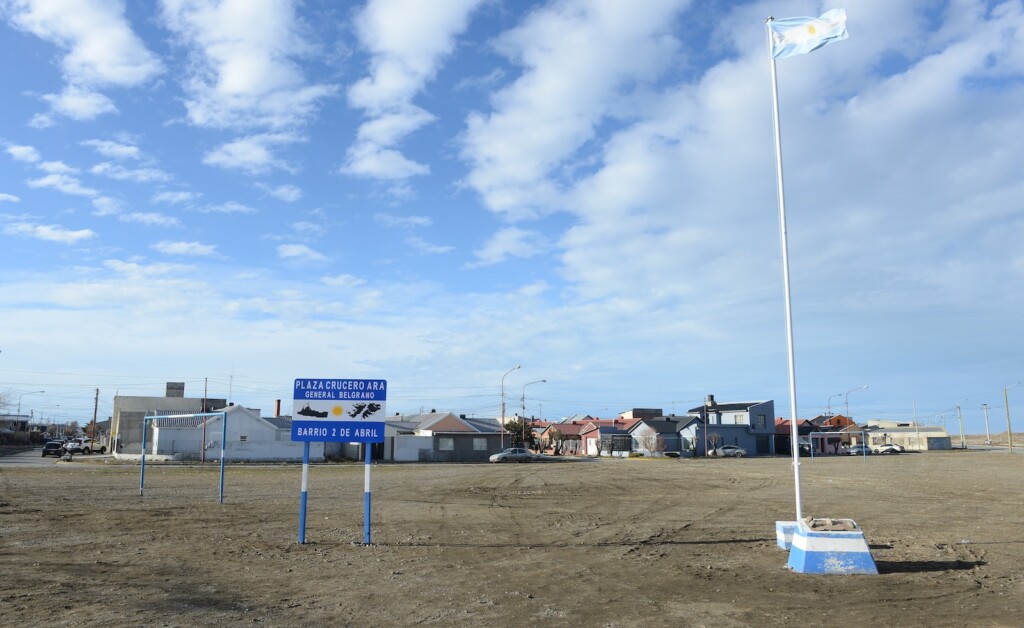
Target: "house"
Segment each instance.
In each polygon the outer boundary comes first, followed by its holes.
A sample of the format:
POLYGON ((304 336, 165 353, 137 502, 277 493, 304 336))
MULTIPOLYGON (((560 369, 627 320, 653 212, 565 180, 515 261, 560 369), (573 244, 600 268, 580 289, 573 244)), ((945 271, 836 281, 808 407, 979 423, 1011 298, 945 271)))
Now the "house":
POLYGON ((627 431, 640 420, 638 419, 619 419, 595 419, 587 421, 579 433, 581 443, 580 452, 584 454, 594 456, 601 455, 624 456, 633 450, 632 438, 627 431))
POLYGON ((686 445, 694 455, 702 456, 714 448, 726 445, 735 445, 743 448, 751 455, 773 455, 775 451, 774 401, 770 400, 762 401, 717 403, 713 395, 708 395, 704 405, 688 410, 687 415, 691 420, 684 421, 680 427, 681 445, 686 445))
MULTIPOLYGON (((228 404, 227 399, 189 398, 184 396, 185 384, 180 382, 166 382, 165 396, 130 396, 118 395, 114 397, 111 419, 112 425, 111 435, 112 451, 130 454, 141 454, 143 417, 156 415, 161 416, 166 415, 209 412, 216 408, 225 408, 228 404)), ((146 441, 153 442, 152 425, 147 421, 146 441)))
MULTIPOLYGON (((838 429, 822 428, 814 419, 797 421, 798 440, 802 455, 835 455, 843 453, 851 445, 849 434, 838 429)), ((775 438, 776 454, 792 456, 791 444, 792 440, 792 423, 789 419, 778 418, 775 422, 776 430, 775 438)))
MULTIPOLYGON (((896 421, 869 420, 863 428, 863 436, 868 446, 874 449, 884 444, 892 444, 901 445, 908 451, 950 450, 952 446, 951 438, 944 427, 920 425, 911 421, 902 422, 896 421)), ((851 435, 856 439, 860 434, 851 435)))
POLYGON ((540 435, 541 451, 549 451, 554 455, 579 455, 584 453, 580 433, 590 421, 582 422, 578 419, 569 422, 551 423, 540 435))
MULTIPOLYGON (((298 461, 303 459, 304 442, 291 441, 291 420, 279 417, 262 417, 260 411, 236 406, 230 406, 212 411, 224 411, 226 416, 226 438, 222 440, 225 430, 220 415, 203 417, 186 416, 163 418, 151 421, 153 436, 146 444, 147 455, 165 456, 177 460, 208 460, 219 459, 223 443, 225 461, 250 460, 298 461)), ((324 460, 324 443, 310 442, 310 460, 324 460)), ((129 456, 134 457, 139 454, 119 454, 119 458, 129 456)))
POLYGON ((669 452, 682 453, 680 428, 689 423, 689 417, 671 417, 647 418, 635 421, 628 431, 631 437, 633 451, 640 452, 646 456, 659 455, 669 452))
MULTIPOLYGON (((372 458, 378 460, 405 462, 485 462, 491 454, 499 452, 503 447, 511 442, 510 436, 496 419, 469 418, 464 415, 432 410, 430 412, 411 415, 397 415, 385 421, 385 438, 383 443, 373 445, 372 458)), ((328 456, 338 456, 361 460, 365 454, 365 446, 358 444, 341 444, 336 448, 328 449, 328 456)))

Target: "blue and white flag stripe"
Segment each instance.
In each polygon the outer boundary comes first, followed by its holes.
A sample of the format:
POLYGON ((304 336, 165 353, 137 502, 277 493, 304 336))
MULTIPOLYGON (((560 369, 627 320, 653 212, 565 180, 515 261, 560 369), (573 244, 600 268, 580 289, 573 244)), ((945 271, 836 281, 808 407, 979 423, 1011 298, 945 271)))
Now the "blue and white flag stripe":
POLYGON ((773 59, 780 59, 799 54, 805 54, 833 42, 848 38, 845 9, 831 9, 818 18, 808 17, 800 17, 771 20, 768 23, 771 39, 771 54, 773 59))

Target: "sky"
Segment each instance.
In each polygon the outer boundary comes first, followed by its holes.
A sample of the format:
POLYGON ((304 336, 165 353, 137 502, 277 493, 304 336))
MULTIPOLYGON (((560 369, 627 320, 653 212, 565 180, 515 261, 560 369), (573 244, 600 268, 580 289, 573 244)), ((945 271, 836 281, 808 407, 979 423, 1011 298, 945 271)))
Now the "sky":
MULTIPOLYGON (((218 397, 271 413, 277 398, 288 412, 295 378, 384 378, 389 414, 435 409, 491 418, 506 409, 552 420, 579 414, 606 418, 636 406, 683 413, 713 394, 719 402, 774 399, 778 417, 792 417, 766 20, 846 8, 849 39, 777 62, 791 285, 798 416, 847 411, 856 419, 917 420, 958 432, 958 404, 968 433, 985 433, 982 404, 989 406, 992 433, 1006 429, 1004 388, 1024 379, 1024 142, 1024 4, 1020 1, 697 2, 690 0, 448 0, 444 2, 292 0, 0 0, 0 99, 0 389, 14 409, 56 422, 91 420, 97 388, 99 419, 109 416, 114 395, 161 395, 168 380, 186 382, 186 395, 218 397)), ((1024 426, 1024 386, 1006 389, 1012 415, 1024 426)))

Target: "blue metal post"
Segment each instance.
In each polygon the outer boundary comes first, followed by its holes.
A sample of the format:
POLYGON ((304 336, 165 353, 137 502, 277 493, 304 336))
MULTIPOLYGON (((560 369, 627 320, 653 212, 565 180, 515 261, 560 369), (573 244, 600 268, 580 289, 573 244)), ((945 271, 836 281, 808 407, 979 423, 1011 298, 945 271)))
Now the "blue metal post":
POLYGON ((304 441, 303 458, 303 465, 301 485, 298 542, 300 544, 305 544, 306 517, 307 503, 308 476, 309 462, 309 455, 310 443, 304 441))
POLYGON ((370 483, 371 471, 372 443, 365 443, 366 448, 364 474, 364 545, 371 545, 371 487, 370 483))
POLYGON ((220 466, 219 495, 219 503, 223 503, 224 499, 224 483, 225 461, 226 426, 226 411, 220 413, 222 421, 222 438, 221 443, 220 466))
POLYGON ((140 496, 144 495, 145 460, 146 450, 146 417, 143 417, 142 424, 142 437, 141 460, 140 490, 139 488, 140 496))

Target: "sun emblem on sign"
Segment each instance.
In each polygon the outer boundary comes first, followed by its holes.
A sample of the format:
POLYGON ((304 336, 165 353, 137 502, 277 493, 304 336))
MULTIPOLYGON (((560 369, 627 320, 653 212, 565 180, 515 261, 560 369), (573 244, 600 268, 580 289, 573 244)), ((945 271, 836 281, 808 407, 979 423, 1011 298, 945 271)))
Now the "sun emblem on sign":
POLYGON ((344 412, 344 408, 340 405, 335 405, 331 410, 331 414, 336 417, 341 416, 344 412))

